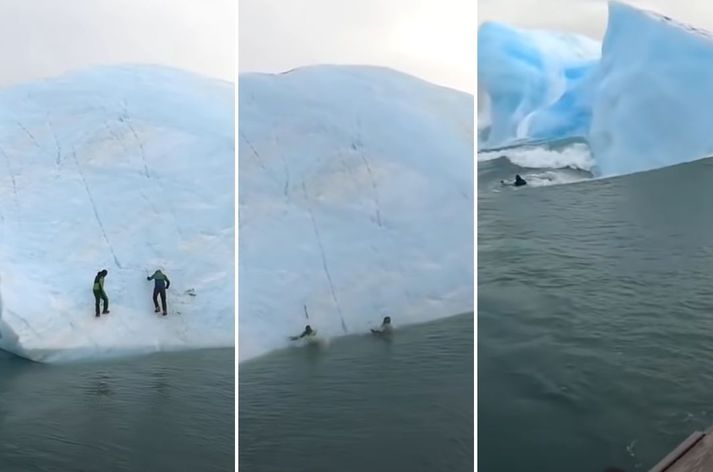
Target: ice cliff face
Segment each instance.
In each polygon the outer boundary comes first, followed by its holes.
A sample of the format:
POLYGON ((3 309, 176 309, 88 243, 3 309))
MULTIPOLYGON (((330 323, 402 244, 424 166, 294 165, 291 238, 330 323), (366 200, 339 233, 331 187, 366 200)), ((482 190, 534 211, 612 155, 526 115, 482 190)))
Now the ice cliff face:
POLYGON ((0 343, 1 348, 38 361, 56 361, 175 349, 233 345, 233 85, 200 77, 181 71, 158 67, 130 66, 97 68, 0 90, 0 343), (168 296, 170 316, 158 318, 153 312, 152 287, 145 277, 160 266, 173 281, 168 296), (94 319, 93 277, 102 268, 109 269, 106 285, 111 314, 94 319))
POLYGON ((607 31, 603 44, 603 57, 598 69, 597 88, 589 137, 590 145, 603 175, 614 175, 658 168, 692 160, 713 154, 713 106, 713 39, 709 34, 695 30, 653 13, 640 11, 622 4, 614 3, 610 7, 610 16, 607 31))
POLYGON ((368 327, 377 325, 386 312, 397 326, 473 310, 473 96, 439 87, 394 71, 380 68, 322 66, 305 68, 278 75, 248 74, 240 75, 239 196, 240 225, 239 352, 241 361, 288 344, 287 335, 298 334, 307 322, 302 307, 308 305, 311 326, 325 337, 368 332, 368 327))

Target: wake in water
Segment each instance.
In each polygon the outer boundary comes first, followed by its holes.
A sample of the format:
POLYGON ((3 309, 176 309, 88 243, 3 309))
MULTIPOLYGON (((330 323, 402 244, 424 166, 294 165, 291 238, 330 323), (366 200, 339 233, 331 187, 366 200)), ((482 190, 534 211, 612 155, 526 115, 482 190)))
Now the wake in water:
POLYGON ((294 341, 291 347, 293 349, 297 349, 304 350, 309 353, 319 354, 327 350, 331 343, 331 339, 327 337, 321 336, 316 336, 312 337, 309 337, 294 341))
POLYGON ((511 181, 516 174, 521 175, 528 183, 528 187, 538 187, 572 183, 590 179, 593 177, 596 164, 586 143, 579 142, 562 145, 545 144, 534 146, 524 146, 509 148, 497 151, 486 151, 478 153, 478 163, 479 185, 484 188, 494 191, 515 190, 511 187, 502 186, 501 181, 511 181))

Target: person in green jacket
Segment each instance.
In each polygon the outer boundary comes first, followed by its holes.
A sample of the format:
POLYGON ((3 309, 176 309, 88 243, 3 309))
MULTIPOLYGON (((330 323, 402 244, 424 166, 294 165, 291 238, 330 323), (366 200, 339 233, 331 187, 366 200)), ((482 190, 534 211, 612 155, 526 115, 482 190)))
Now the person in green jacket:
POLYGON ((100 317, 100 301, 103 300, 104 304, 103 314, 109 314, 108 305, 108 298, 104 290, 104 280, 109 271, 106 270, 100 270, 95 277, 93 287, 93 292, 95 299, 95 317, 100 317))
POLYGON ((170 287, 170 282, 167 276, 160 271, 162 270, 156 270, 153 275, 147 277, 147 280, 154 280, 153 300, 156 314, 160 311, 158 302, 158 298, 160 295, 163 312, 163 316, 167 316, 166 289, 170 287))

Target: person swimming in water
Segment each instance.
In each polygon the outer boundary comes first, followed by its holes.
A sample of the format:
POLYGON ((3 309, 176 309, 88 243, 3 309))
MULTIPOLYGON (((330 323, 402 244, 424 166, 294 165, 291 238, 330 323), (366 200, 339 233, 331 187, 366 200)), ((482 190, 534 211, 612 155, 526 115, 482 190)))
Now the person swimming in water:
POLYGON ((518 186, 522 186, 527 185, 527 183, 518 173, 515 177, 515 181, 512 183, 506 182, 503 180, 501 180, 501 184, 504 185, 511 185, 516 187, 518 186))
POLYGON ((381 325, 380 329, 371 329, 372 334, 387 335, 392 333, 392 329, 391 320, 390 316, 385 316, 381 325))
POLYGON ((312 336, 316 334, 316 331, 311 328, 310 325, 306 325, 304 331, 298 336, 290 336, 291 341, 292 340, 297 340, 307 336, 312 336))

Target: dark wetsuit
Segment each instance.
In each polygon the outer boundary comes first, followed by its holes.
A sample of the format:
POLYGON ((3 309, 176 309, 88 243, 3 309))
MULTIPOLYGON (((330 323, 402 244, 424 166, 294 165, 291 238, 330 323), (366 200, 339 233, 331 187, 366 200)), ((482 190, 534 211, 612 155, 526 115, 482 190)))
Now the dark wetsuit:
POLYGON ((514 185, 515 186, 522 186, 527 185, 527 182, 518 175, 515 180, 514 185))
POLYGON ((290 338, 293 340, 297 340, 307 336, 312 336, 317 333, 315 332, 317 331, 312 330, 310 326, 306 326, 304 331, 298 336, 291 336, 290 338))
POLYGON ((153 301, 157 312, 159 308, 158 299, 160 295, 161 301, 161 305, 164 315, 167 314, 166 291, 170 286, 170 282, 166 275, 160 271, 156 271, 154 274, 146 278, 149 280, 154 280, 155 284, 153 294, 153 301))

